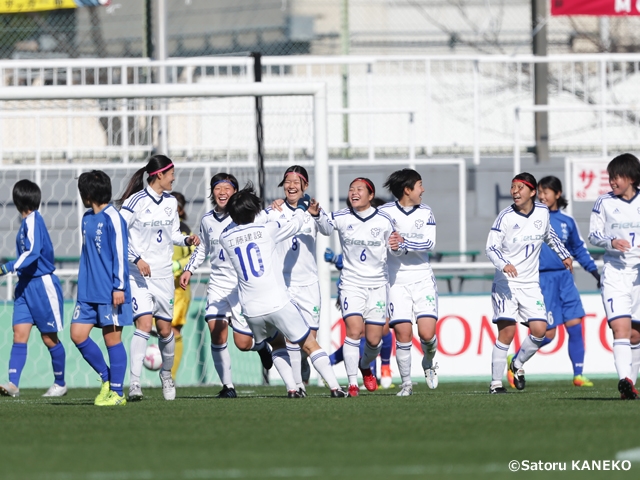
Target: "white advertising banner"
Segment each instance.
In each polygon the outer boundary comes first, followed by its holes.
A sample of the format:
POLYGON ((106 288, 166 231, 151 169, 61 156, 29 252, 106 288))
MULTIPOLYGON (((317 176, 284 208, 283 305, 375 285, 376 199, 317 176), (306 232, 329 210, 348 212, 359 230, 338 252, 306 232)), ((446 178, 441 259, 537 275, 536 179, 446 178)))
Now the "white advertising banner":
POLYGON ((571 175, 572 193, 572 197, 573 201, 588 201, 595 202, 599 196, 604 194, 610 191, 609 179, 606 167, 609 164, 607 160, 582 160, 578 161, 572 161, 572 171, 571 175))

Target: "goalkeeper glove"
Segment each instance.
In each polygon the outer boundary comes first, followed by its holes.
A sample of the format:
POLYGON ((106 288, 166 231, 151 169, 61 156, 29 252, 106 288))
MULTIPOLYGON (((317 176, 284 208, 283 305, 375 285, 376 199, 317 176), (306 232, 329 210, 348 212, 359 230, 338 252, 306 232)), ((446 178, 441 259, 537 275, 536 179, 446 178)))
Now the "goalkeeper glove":
POLYGON ((597 282, 597 288, 600 289, 601 287, 601 276, 598 272, 598 270, 594 270, 596 271, 590 272, 597 282))
POLYGON ((9 274, 10 272, 7 268, 5 264, 2 264, 0 267, 0 276, 3 276, 9 274))
POLYGON ((327 248, 324 253, 324 260, 329 263, 333 263, 334 257, 335 257, 335 253, 329 248, 327 248))
POLYGON ((297 204, 297 208, 303 210, 305 213, 309 207, 311 199, 311 198, 308 194, 304 194, 304 196, 298 200, 297 204))

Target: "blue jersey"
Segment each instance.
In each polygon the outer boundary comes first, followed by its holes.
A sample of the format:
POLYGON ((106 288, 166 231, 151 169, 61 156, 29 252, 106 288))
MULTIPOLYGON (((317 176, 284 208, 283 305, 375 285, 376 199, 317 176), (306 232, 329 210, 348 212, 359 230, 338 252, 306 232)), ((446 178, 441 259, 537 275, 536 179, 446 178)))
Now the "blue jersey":
POLYGON ((109 205, 97 214, 90 210, 85 213, 82 220, 83 236, 82 250, 79 268, 77 301, 82 302, 104 304, 113 304, 112 293, 116 291, 123 291, 125 295, 125 303, 131 302, 131 298, 129 282, 128 247, 128 239, 126 223, 119 213, 112 205, 109 205))
POLYGON ((28 282, 31 278, 44 276, 53 273, 55 269, 54 262, 54 252, 52 243, 43 218, 40 213, 36 210, 23 219, 16 238, 17 259, 8 262, 4 265, 8 271, 15 271, 19 278, 19 282, 28 282))
MULTIPOLYGON (((591 272, 597 271, 597 267, 588 251, 584 241, 580 235, 579 231, 574 219, 570 216, 558 210, 550 211, 550 223, 559 238, 572 256, 586 271, 591 272)), ((556 253, 551 250, 547 245, 543 245, 540 257, 540 271, 566 270, 566 268, 556 253)))

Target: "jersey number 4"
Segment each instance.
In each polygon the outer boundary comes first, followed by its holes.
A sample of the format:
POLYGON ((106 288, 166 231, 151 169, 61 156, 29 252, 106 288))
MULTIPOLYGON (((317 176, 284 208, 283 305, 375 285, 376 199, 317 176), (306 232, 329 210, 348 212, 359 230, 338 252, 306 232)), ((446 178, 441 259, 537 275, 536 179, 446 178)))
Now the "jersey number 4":
MULTIPOLYGON (((246 255, 251 272, 254 277, 261 277, 264 273, 264 266, 260 250, 257 244, 250 242, 245 249, 246 255), (259 268, 256 268, 252 254, 252 250, 255 254, 259 268)), ((236 247, 234 251, 239 260, 244 279, 248 281, 248 275, 245 260, 242 252, 241 247, 236 247)))

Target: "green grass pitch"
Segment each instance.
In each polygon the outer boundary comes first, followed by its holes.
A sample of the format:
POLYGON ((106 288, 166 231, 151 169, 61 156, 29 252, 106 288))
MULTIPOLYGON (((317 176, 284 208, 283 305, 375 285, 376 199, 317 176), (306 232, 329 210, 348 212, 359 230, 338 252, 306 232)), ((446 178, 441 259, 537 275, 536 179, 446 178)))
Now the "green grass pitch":
POLYGON ((638 429, 640 402, 618 401, 615 379, 598 380, 594 389, 577 389, 568 381, 537 381, 531 377, 525 392, 510 391, 508 395, 489 396, 487 382, 441 383, 436 391, 418 383, 411 397, 396 397, 397 388, 362 394, 359 398, 330 399, 326 389, 311 387, 307 399, 286 399, 283 387, 238 387, 239 399, 214 399, 217 388, 178 388, 178 399, 165 403, 159 389, 146 389, 144 401, 114 408, 101 408, 91 405, 98 390, 76 389, 63 398, 43 399, 40 390, 23 390, 19 399, 0 398, 0 423, 2 430, 0 454, 0 479, 87 480, 266 478, 344 478, 383 479, 406 478, 627 478, 639 478, 640 463, 633 463, 630 471, 571 471, 571 460, 614 460, 618 451, 640 448, 638 429), (567 462, 567 472, 509 472, 509 460, 567 462))

